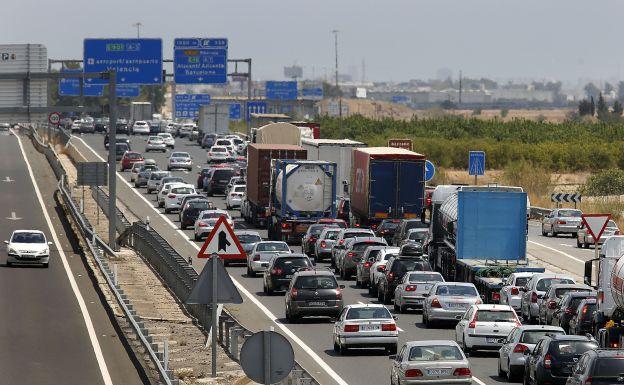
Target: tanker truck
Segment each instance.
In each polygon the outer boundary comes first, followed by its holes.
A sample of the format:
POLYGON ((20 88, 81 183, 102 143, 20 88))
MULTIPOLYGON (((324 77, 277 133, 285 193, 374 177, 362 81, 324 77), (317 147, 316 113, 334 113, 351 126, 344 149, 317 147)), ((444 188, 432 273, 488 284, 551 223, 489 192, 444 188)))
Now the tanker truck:
POLYGON ((269 209, 270 215, 267 226, 269 239, 283 241, 291 243, 298 243, 306 232, 309 226, 322 218, 336 218, 336 188, 337 163, 322 161, 284 160, 272 159, 269 209))

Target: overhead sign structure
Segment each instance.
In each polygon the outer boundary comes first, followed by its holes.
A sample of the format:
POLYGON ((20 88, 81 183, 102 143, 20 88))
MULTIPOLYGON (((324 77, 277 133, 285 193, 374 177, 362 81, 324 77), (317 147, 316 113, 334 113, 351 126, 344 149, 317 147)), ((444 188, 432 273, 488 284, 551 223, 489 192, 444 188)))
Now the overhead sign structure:
POLYGON ((241 104, 239 103, 234 103, 229 105, 229 119, 232 120, 240 120, 241 118, 241 104))
POLYGON ((412 151, 413 147, 413 143, 411 139, 388 139, 388 147, 400 148, 412 151))
POLYGON ((323 95, 324 95, 322 87, 306 87, 301 90, 301 94, 304 99, 308 99, 317 100, 323 99, 323 95))
POLYGON ((433 179, 435 175, 435 167, 434 165, 431 161, 427 160, 426 160, 425 165, 425 181, 427 182, 433 179))
POLYGON ((225 38, 176 38, 174 41, 174 80, 176 84, 223 84, 227 82, 227 70, 228 40, 225 38))
POLYGON ((213 229, 202 246, 197 256, 199 258, 210 258, 212 254, 216 254, 222 259, 226 260, 231 259, 241 260, 246 260, 246 254, 237 237, 236 237, 232 228, 229 224, 224 216, 221 216, 216 223, 213 229))
POLYGON ((50 124, 58 126, 60 123, 61 118, 60 113, 56 112, 53 112, 48 115, 48 120, 50 124))
MULTIPOLYGON (((60 96, 81 96, 80 82, 80 78, 60 78, 59 81, 59 88, 58 86, 60 96)), ((104 92, 104 86, 97 84, 89 84, 83 81, 82 96, 91 96, 98 97, 103 96, 104 92)), ((82 73, 81 69, 71 70, 66 69, 61 71, 64 73, 82 73)))
MULTIPOLYGON (((163 67, 162 58, 162 39, 84 39, 83 66, 85 72, 104 72, 113 69, 117 72, 117 84, 161 84, 163 67)), ((106 84, 109 80, 94 78, 84 80, 90 84, 106 84)))
POLYGON ((267 102, 263 101, 248 101, 247 104, 247 121, 251 121, 251 114, 263 114, 267 112, 267 108, 268 106, 267 102))
POLYGON ((140 86, 138 85, 118 85, 116 88, 116 96, 119 97, 138 97, 140 94, 140 86))
POLYGON ((191 118, 193 119, 198 117, 200 108, 203 105, 207 105, 211 103, 211 98, 209 94, 176 94, 175 97, 175 118, 191 118))
POLYGON ((297 90, 297 81, 266 81, 265 86, 266 98, 270 100, 296 100, 298 91, 297 90))
POLYGON ((476 176, 480 175, 484 175, 485 171, 485 151, 469 151, 469 175, 473 175, 476 176))
POLYGON ((583 222, 586 227, 588 232, 592 235, 596 244, 598 243, 601 237, 603 232, 611 218, 611 214, 582 214, 581 217, 583 222))

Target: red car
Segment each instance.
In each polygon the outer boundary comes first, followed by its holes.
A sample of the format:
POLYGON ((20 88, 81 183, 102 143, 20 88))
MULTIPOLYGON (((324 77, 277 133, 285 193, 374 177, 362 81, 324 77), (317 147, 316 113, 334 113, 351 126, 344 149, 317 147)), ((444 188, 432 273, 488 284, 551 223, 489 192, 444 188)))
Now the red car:
POLYGON ((126 151, 123 156, 121 160, 121 171, 124 171, 128 169, 131 169, 134 163, 138 162, 142 162, 145 160, 144 159, 141 153, 132 151, 126 151))

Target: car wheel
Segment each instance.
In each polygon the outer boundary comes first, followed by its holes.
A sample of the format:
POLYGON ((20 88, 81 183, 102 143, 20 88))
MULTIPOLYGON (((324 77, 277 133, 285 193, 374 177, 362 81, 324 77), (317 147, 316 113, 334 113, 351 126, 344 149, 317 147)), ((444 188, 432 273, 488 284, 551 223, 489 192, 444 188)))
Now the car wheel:
POLYGON ((541 229, 542 236, 547 236, 548 234, 545 230, 543 226, 542 227, 542 231, 541 229))
POLYGON ((160 202, 158 202, 158 207, 161 208, 164 206, 164 203, 160 202))
POLYGON ((577 237, 576 245, 577 243, 577 248, 582 248, 583 246, 579 241, 577 237))
POLYGON ((465 342, 465 336, 462 341, 462 349, 465 353, 469 353, 471 352, 471 348, 467 347, 466 343, 465 342))
POLYGON ((391 298, 389 293, 386 293, 384 290, 383 300, 383 304, 390 304, 392 302, 392 298, 391 298))
POLYGON ((182 225, 180 226, 182 230, 184 230, 188 227, 184 224, 180 224, 182 225))
POLYGON ((502 378, 505 377, 505 373, 502 369, 501 362, 499 358, 498 367, 498 377, 502 378))
POLYGON ((380 303, 384 302, 383 301, 383 293, 381 289, 381 288, 378 287, 377 292, 377 298, 380 303))
POLYGON ((583 247, 587 249, 589 248, 589 243, 583 243, 583 247))
POLYGON ((552 233, 552 237, 558 237, 558 233, 553 230, 552 233))
POLYGON ((508 363, 508 370, 506 374, 507 379, 509 382, 513 382, 517 376, 517 373, 515 373, 511 366, 509 360, 508 363))
POLYGON ((339 344, 339 351, 340 355, 347 355, 348 351, 348 349, 345 345, 339 344))
POLYGON ((339 352, 339 346, 334 337, 333 348, 334 352, 339 352))
POLYGON ((422 324, 423 324, 425 328, 429 328, 429 321, 427 316, 425 312, 423 310, 422 317, 422 324))
POLYGON ((267 286, 266 288, 266 292, 268 295, 272 295, 274 294, 274 290, 271 288, 267 286))
POLYGON ((194 240, 196 241, 200 241, 201 239, 201 237, 196 234, 194 236, 194 240))
POLYGON ((248 266, 248 271, 247 275, 250 277, 255 277, 256 275, 256 273, 249 267, 248 266))
POLYGON ((393 307, 395 312, 399 312, 399 313, 401 312, 400 308, 397 304, 397 303, 396 299, 395 299, 393 307))
POLYGON ((268 293, 266 284, 264 282, 263 284, 263 291, 266 295, 268 293))
POLYGON ((356 273, 355 285, 358 289, 359 288, 362 286, 356 273))
POLYGON ((8 267, 12 267, 13 265, 13 263, 8 261, 6 263, 7 268, 8 267))

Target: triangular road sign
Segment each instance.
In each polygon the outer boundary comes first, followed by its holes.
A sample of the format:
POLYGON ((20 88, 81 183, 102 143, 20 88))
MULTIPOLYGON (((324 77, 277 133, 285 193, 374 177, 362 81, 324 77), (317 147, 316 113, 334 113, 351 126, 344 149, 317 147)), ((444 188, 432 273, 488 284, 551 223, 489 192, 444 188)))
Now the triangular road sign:
POLYGON ((238 239, 237 239, 232 228, 227 221, 225 216, 221 216, 216 223, 213 229, 202 246, 197 256, 199 258, 210 258, 212 254, 217 254, 220 258, 225 260, 230 259, 246 259, 246 254, 238 239))
POLYGON ((189 296, 186 301, 187 304, 212 304, 213 265, 216 265, 217 273, 217 295, 216 302, 221 304, 226 303, 239 304, 243 302, 242 298, 231 278, 220 259, 216 257, 216 264, 211 259, 206 263, 189 296))
POLYGON ((608 222, 611 218, 611 214, 582 214, 582 220, 586 227, 588 231, 593 237, 595 242, 598 242, 608 222))

